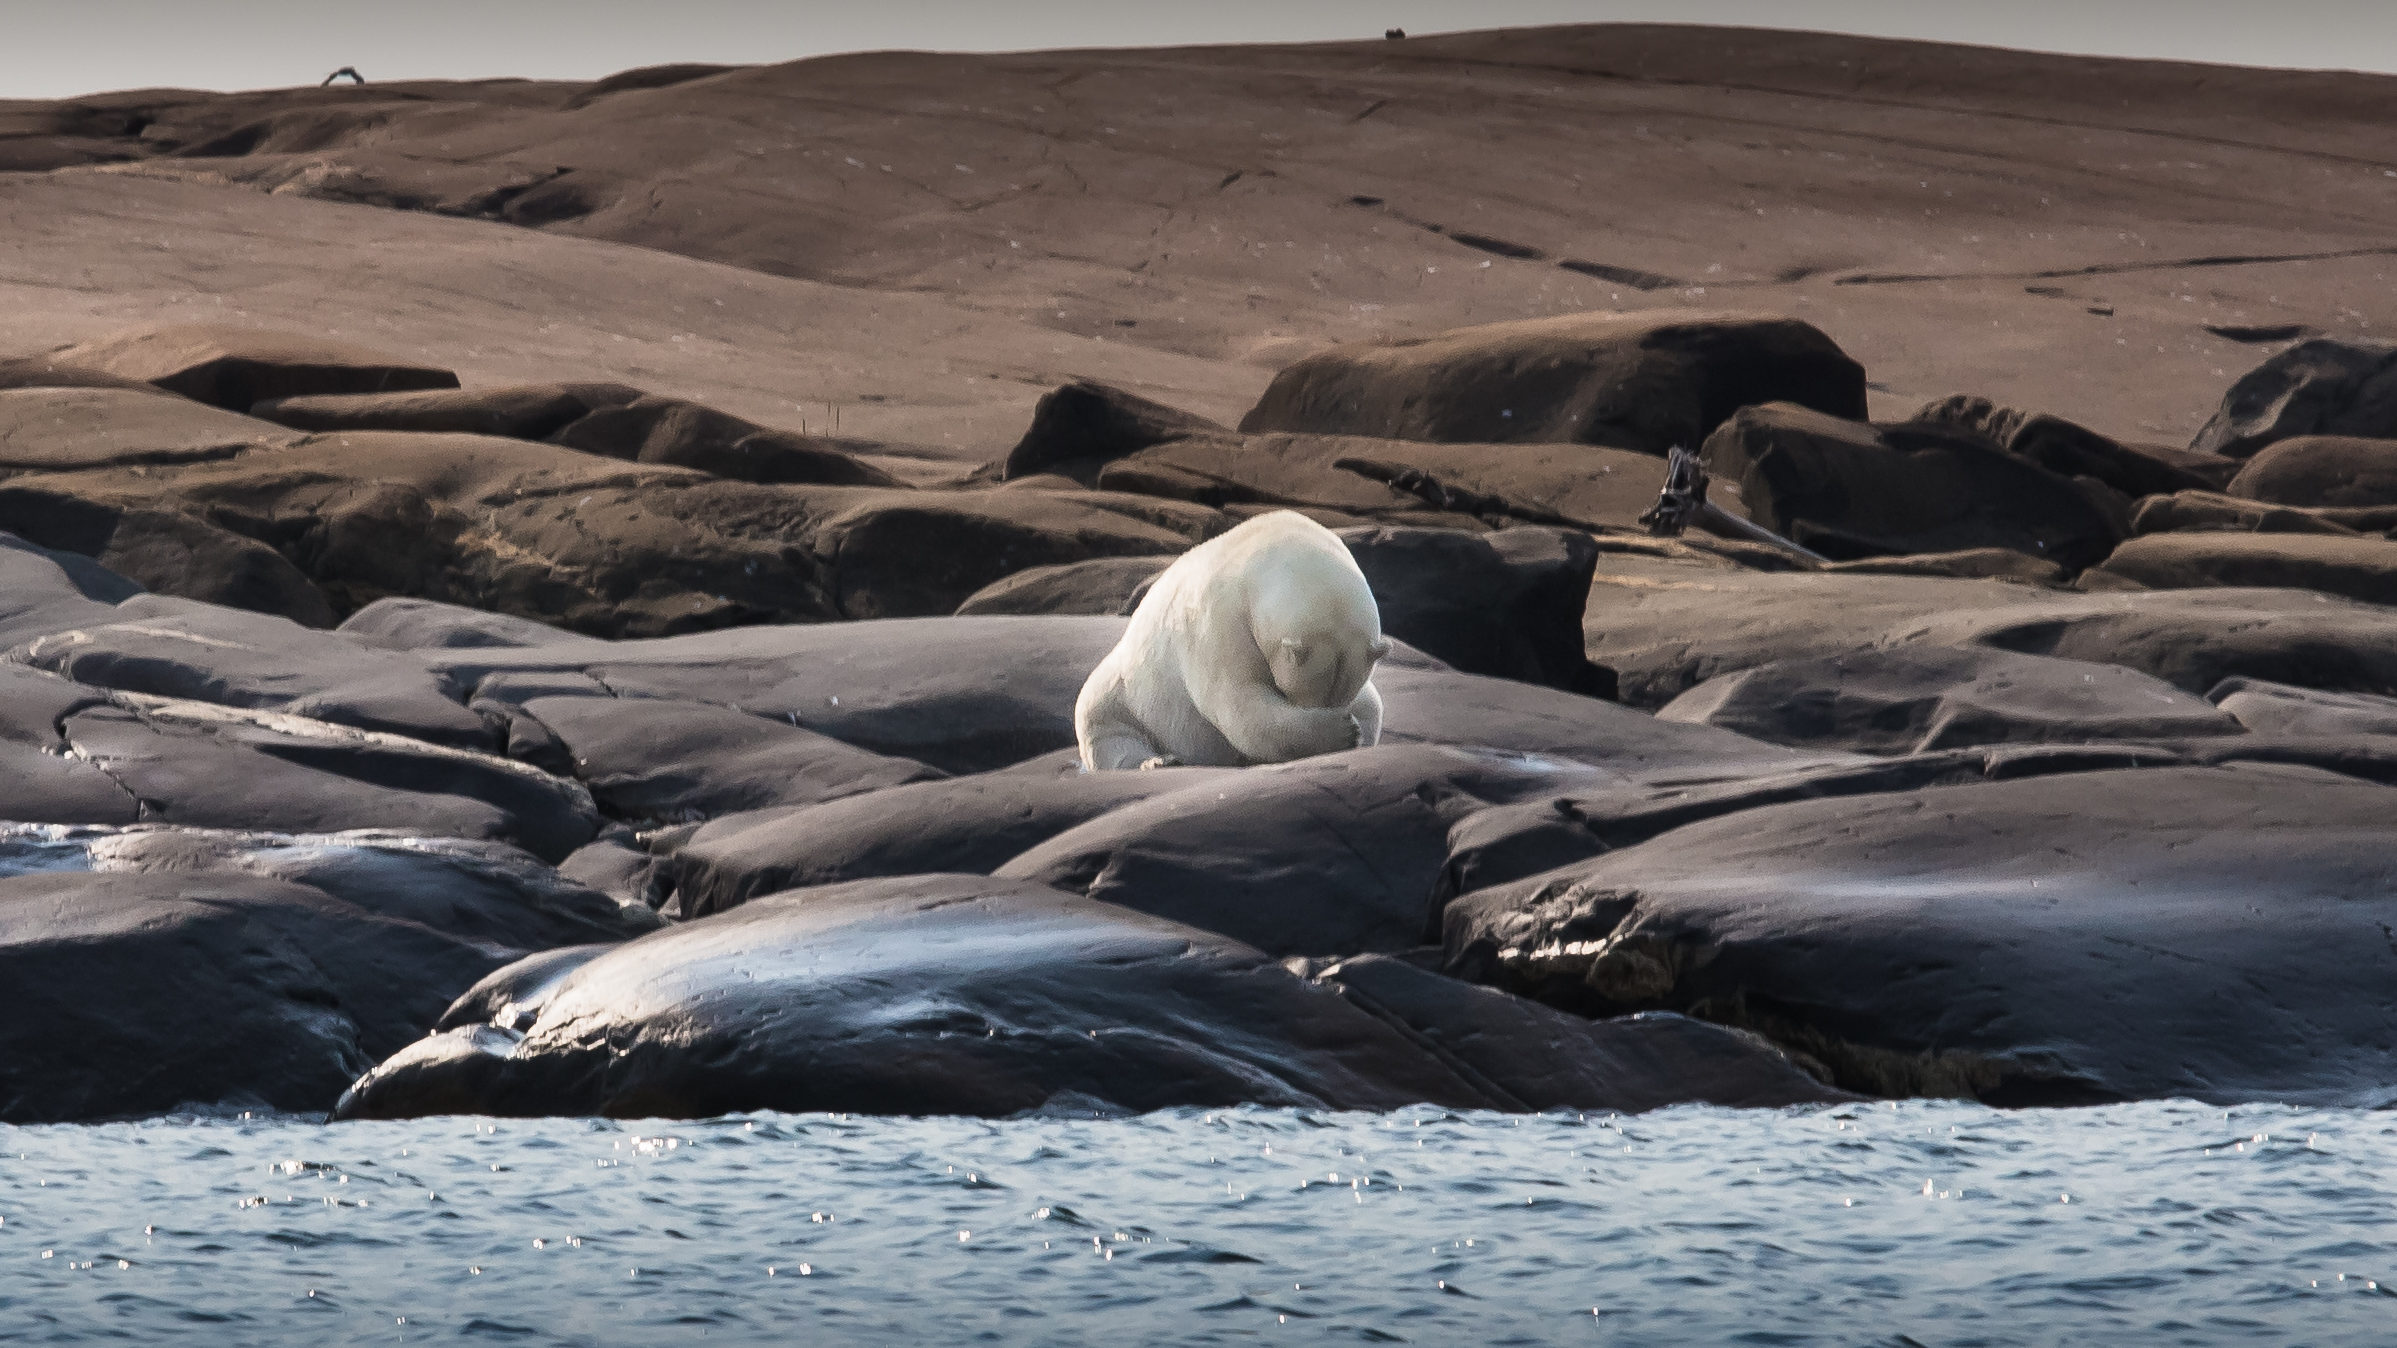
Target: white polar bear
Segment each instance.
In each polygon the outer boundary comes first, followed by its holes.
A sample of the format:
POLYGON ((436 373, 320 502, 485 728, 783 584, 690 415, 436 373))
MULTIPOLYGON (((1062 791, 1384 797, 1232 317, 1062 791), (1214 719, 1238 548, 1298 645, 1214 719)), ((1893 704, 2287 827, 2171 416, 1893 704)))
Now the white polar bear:
POLYGON ((1083 764, 1093 770, 1180 764, 1226 766, 1279 762, 1378 743, 1384 708, 1370 678, 1374 664, 1390 650, 1370 587, 1345 545, 1328 530, 1297 512, 1277 511, 1254 518, 1185 553, 1160 574, 1137 608, 1122 639, 1095 669, 1076 700, 1075 723, 1083 764))

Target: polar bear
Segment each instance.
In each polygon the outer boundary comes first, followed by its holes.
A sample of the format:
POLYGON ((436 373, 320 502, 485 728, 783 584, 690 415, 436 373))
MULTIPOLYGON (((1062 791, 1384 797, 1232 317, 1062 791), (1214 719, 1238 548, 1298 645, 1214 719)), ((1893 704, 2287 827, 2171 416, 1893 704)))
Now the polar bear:
POLYGON ((1374 664, 1390 650, 1369 585, 1345 545, 1327 529, 1295 511, 1277 511, 1258 516, 1185 553, 1160 574, 1136 609, 1122 638, 1084 684, 1074 712, 1083 767, 1098 770, 1183 764, 1229 766, 1279 762, 1378 743, 1384 709, 1370 678, 1374 664))

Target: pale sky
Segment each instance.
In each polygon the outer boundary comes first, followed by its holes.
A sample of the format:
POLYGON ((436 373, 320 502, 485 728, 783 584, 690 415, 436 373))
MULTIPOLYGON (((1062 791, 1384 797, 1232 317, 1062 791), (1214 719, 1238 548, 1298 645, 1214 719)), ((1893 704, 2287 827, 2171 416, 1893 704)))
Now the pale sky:
POLYGON ((2006 0, 1970 4, 1936 0, 1179 0, 848 0, 830 4, 779 0, 4 0, 0 0, 0 98, 51 98, 104 90, 162 86, 226 89, 314 83, 337 66, 355 65, 371 80, 511 76, 586 79, 637 66, 673 62, 768 63, 833 52, 898 47, 981 50, 1370 38, 1395 25, 1416 33, 1555 23, 1654 21, 1816 29, 2060 51, 2270 66, 2397 71, 2397 0, 2006 0))

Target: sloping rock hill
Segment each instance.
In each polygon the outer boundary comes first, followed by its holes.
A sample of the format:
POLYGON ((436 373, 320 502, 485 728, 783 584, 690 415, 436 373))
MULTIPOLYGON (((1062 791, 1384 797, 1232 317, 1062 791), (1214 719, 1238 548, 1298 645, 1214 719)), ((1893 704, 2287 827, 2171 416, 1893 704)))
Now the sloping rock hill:
POLYGON ((594 84, 378 84, 226 95, 150 91, 0 108, 0 167, 40 174, 0 179, 6 290, 0 344, 26 350, 155 319, 167 305, 319 335, 366 336, 489 383, 603 377, 702 399, 758 421, 973 452, 1004 441, 1038 392, 1074 376, 1098 377, 1228 421, 1253 400, 1271 367, 1327 342, 1609 307, 1759 308, 1809 318, 1874 370, 1881 416, 1959 391, 2052 410, 2123 439, 2184 441, 2251 344, 2300 333, 2388 331, 2397 186, 2391 78, 2138 63, 1779 32, 1609 25, 1313 46, 963 56, 881 52, 759 67, 633 72, 594 84), (502 230, 424 218, 430 213, 522 227, 502 230))
POLYGON ((118 96, 0 110, 0 609, 0 1121, 96 1119, 226 1104, 370 1118, 449 1112, 691 1114, 762 1108, 974 1113, 1231 1104, 1637 1110, 1691 1100, 1761 1107, 1923 1093, 2025 1105, 2149 1098, 2396 1104, 2397 342, 2388 341, 2389 80, 2179 68, 1742 32, 1595 28, 1311 48, 957 58, 896 54, 598 82, 118 96), (1282 765, 1082 774, 1072 755, 1071 703, 1151 578, 1192 545, 1275 508, 1338 528, 1400 644, 1375 675, 1388 711, 1381 745, 1282 765), (1675 446, 1697 450, 1716 504, 1805 548, 1643 528, 1675 446))

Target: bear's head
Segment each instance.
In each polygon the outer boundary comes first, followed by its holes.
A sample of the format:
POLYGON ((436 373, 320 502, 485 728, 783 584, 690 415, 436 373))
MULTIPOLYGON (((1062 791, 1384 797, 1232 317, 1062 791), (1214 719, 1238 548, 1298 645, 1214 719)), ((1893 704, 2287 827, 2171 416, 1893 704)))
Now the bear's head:
POLYGON ((1313 708, 1343 707, 1353 703, 1372 674, 1375 663, 1389 653, 1390 641, 1381 635, 1364 636, 1352 629, 1322 631, 1308 636, 1282 636, 1268 657, 1274 683, 1292 704, 1313 708))

